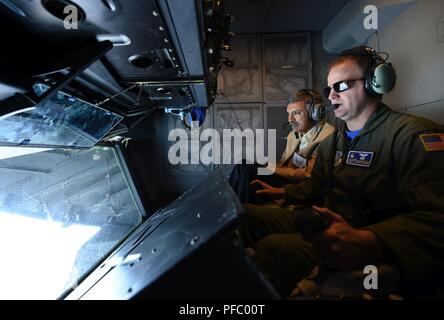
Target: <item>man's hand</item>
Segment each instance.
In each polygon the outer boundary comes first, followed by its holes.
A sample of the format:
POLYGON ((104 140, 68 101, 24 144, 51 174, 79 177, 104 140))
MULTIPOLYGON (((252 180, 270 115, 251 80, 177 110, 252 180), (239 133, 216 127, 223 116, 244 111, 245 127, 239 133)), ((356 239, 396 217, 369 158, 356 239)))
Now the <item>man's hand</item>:
POLYGON ((261 181, 256 179, 250 183, 252 187, 256 189, 256 194, 268 196, 274 199, 281 198, 285 195, 285 190, 286 189, 282 188, 273 187, 261 181))
POLYGON ((314 247, 327 267, 342 269, 350 269, 359 268, 367 264, 374 264, 387 256, 388 252, 383 244, 371 231, 355 229, 349 224, 338 214, 326 208, 322 208, 313 206, 314 210, 328 219, 330 226, 321 232, 309 235, 304 235, 305 239, 313 243, 314 247))

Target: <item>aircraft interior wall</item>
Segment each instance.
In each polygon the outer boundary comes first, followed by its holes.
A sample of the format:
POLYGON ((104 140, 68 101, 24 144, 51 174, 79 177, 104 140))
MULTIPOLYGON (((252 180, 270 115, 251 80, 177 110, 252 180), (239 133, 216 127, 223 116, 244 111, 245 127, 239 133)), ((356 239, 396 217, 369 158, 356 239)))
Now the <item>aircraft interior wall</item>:
MULTIPOLYGON (((277 130, 276 155, 281 155, 285 147, 286 138, 291 129, 287 125, 287 116, 284 112, 288 96, 292 94, 294 87, 312 86, 320 92, 325 85, 328 65, 337 55, 325 51, 322 47, 322 34, 318 32, 308 33, 257 35, 239 35, 232 41, 234 49, 225 55, 236 63, 232 68, 222 67, 218 79, 218 94, 214 104, 208 107, 205 124, 199 129, 215 128, 221 135, 223 129, 260 129, 273 128, 277 130)), ((175 129, 186 129, 191 142, 191 133, 177 117, 167 117, 158 111, 147 122, 155 133, 150 139, 137 139, 137 147, 130 146, 132 154, 139 164, 135 169, 143 177, 142 181, 153 181, 160 199, 163 197, 170 198, 178 195, 204 179, 208 173, 216 170, 228 175, 233 165, 223 163, 225 159, 220 158, 220 163, 204 164, 192 164, 189 156, 189 164, 170 165, 168 159, 168 151, 174 142, 168 140, 168 133, 175 129)), ((326 121, 334 124, 335 119, 331 114, 327 114, 326 121)), ((202 147, 207 142, 199 142, 202 147)))
POLYGON ((384 96, 384 101, 394 109, 426 118, 444 125, 444 92, 443 88, 444 78, 444 1, 422 0, 402 14, 369 39, 369 45, 390 53, 390 59, 397 71, 398 81, 393 91, 384 96))

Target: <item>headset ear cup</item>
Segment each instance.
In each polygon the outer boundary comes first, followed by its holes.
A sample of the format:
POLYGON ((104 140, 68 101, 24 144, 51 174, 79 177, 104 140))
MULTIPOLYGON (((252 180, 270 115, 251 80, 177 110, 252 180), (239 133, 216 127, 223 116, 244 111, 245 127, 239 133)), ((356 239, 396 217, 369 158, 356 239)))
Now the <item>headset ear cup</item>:
POLYGON ((387 93, 391 91, 395 85, 396 81, 396 72, 391 63, 386 62, 386 59, 382 58, 373 48, 365 46, 358 46, 349 49, 342 52, 342 56, 350 55, 359 56, 365 56, 370 57, 372 61, 371 63, 372 67, 368 70, 365 76, 364 84, 366 92, 371 96, 378 96, 387 93))
POLYGON ((313 121, 317 122, 323 119, 325 115, 325 106, 320 97, 315 91, 308 89, 303 89, 306 93, 310 95, 310 99, 306 101, 306 111, 307 109, 309 119, 313 121))
POLYGON ((368 72, 365 79, 365 86, 366 90, 370 95, 375 96, 384 94, 390 92, 393 88, 395 84, 396 80, 396 73, 394 69, 390 63, 380 63, 371 68, 368 72))
POLYGON ((321 103, 316 103, 311 105, 312 110, 311 115, 311 119, 316 122, 317 122, 323 119, 325 115, 325 106, 321 103))
POLYGON ((373 85, 374 81, 374 69, 373 67, 369 69, 365 77, 364 82, 364 86, 367 93, 371 96, 377 96, 378 94, 374 91, 372 83, 373 85))
POLYGON ((318 106, 319 120, 317 121, 320 121, 324 119, 326 114, 326 105, 324 103, 320 103, 318 106))
POLYGON ((316 121, 315 119, 316 115, 315 112, 314 103, 310 103, 309 110, 309 116, 312 121, 316 121))
POLYGON ((381 63, 376 66, 373 71, 371 86, 373 91, 377 94, 384 94, 392 90, 395 84, 396 80, 396 73, 394 69, 390 63, 381 63))

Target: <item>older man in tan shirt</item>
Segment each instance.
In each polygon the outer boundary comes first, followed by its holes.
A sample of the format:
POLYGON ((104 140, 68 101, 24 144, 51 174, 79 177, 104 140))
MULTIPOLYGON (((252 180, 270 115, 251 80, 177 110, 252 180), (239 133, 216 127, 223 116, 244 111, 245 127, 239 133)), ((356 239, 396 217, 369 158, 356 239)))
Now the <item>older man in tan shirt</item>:
POLYGON ((304 89, 298 91, 289 99, 287 107, 288 120, 293 130, 288 134, 286 148, 279 162, 275 167, 270 169, 276 171, 271 175, 257 176, 257 164, 251 165, 238 165, 233 169, 229 180, 231 185, 242 202, 257 203, 264 203, 266 199, 261 198, 255 193, 255 189, 266 188, 270 183, 274 186, 280 186, 290 183, 296 183, 310 176, 311 170, 314 164, 317 149, 321 141, 333 132, 334 128, 323 120, 325 113, 325 107, 319 95, 312 90, 304 89))

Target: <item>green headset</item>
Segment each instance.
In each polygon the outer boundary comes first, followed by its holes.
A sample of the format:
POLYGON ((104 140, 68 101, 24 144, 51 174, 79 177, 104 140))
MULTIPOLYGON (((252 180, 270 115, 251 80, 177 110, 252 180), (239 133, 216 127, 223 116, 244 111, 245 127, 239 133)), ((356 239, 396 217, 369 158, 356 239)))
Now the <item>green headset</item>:
POLYGON ((387 59, 383 59, 373 48, 365 46, 357 46, 341 52, 341 56, 353 55, 356 56, 366 56, 371 58, 370 67, 365 76, 364 83, 366 91, 370 96, 376 96, 384 94, 392 90, 396 82, 396 73, 391 63, 386 62, 387 59))

